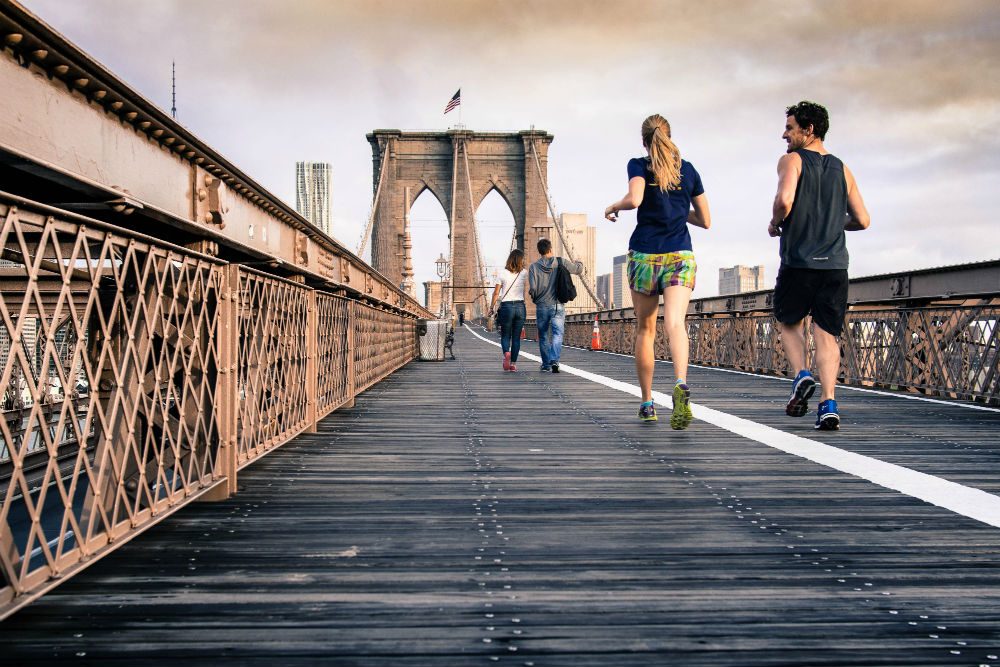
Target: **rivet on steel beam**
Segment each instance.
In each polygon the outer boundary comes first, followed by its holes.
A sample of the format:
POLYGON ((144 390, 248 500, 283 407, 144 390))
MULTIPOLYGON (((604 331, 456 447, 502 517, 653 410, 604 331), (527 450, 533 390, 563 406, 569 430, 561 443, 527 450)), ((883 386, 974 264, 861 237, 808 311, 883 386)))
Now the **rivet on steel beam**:
POLYGON ((112 110, 116 111, 120 110, 123 106, 124 103, 121 101, 115 101, 110 104, 110 106, 112 110))
POLYGON ((138 124, 138 125, 142 130, 146 130, 151 126, 151 122, 149 121, 143 121, 138 124))
POLYGON ((196 164, 201 165, 205 162, 205 158, 203 157, 199 157, 194 160, 196 164))
POLYGON ((162 142, 164 143, 169 146, 169 145, 173 144, 176 140, 176 138, 172 137, 168 137, 162 142))
POLYGON ((64 76, 69 71, 69 66, 65 65, 58 65, 53 68, 53 72, 60 76, 64 76))
POLYGON ((42 61, 46 59, 48 55, 48 51, 44 49, 38 49, 32 52, 32 57, 38 61, 42 61))
POLYGON ((132 121, 138 116, 138 112, 132 111, 127 113, 124 116, 127 120, 131 122, 132 121))
POLYGON ((90 80, 86 77, 82 77, 77 79, 73 82, 74 86, 79 89, 83 89, 89 84, 90 80))
POLYGON ((98 90, 93 93, 93 98, 97 100, 101 100, 107 95, 107 91, 105 90, 98 90))
POLYGON ((12 33, 5 36, 5 43, 12 46, 20 43, 23 38, 23 34, 12 33))
POLYGON ((183 143, 179 144, 174 148, 179 152, 183 152, 186 148, 186 144, 183 143))
POLYGON ((158 138, 164 133, 164 130, 159 128, 154 130, 151 133, 153 137, 158 138))

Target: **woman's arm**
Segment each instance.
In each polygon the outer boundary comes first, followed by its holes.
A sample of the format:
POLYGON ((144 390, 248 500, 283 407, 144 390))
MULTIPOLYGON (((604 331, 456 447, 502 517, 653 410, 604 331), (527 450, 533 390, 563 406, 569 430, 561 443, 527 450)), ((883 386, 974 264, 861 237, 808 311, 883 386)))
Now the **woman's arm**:
POLYGON ((708 230, 711 225, 711 217, 707 197, 704 193, 691 199, 692 208, 688 213, 687 223, 708 230))
POLYGON ((631 210, 639 207, 643 200, 645 185, 646 183, 644 178, 640 176, 636 176, 629 180, 628 193, 620 200, 612 204, 607 207, 604 214, 606 219, 613 222, 617 220, 617 213, 622 210, 631 210))
POLYGON ((496 308, 498 299, 500 294, 501 282, 495 285, 494 291, 492 296, 492 300, 490 309, 490 313, 496 312, 496 308))

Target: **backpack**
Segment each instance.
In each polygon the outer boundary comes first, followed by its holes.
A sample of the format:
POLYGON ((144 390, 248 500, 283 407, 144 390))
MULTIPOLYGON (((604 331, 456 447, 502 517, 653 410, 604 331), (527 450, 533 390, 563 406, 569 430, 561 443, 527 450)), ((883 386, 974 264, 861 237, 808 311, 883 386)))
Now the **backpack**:
POLYGON ((574 300, 578 294, 570 273, 563 264, 561 258, 557 256, 557 265, 554 278, 555 284, 555 295, 557 300, 561 303, 566 303, 574 300))

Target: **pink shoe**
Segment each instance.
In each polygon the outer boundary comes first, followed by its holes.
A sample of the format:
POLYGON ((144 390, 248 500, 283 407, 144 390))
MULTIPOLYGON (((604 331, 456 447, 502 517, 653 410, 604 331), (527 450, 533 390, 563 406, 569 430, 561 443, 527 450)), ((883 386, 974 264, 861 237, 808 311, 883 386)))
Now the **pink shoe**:
POLYGON ((517 371, 516 366, 514 363, 511 363, 509 367, 509 371, 511 372, 515 372, 517 371))
POLYGON ((503 368, 506 372, 506 370, 510 370, 511 364, 510 360, 511 354, 510 352, 505 352, 503 360, 503 368))

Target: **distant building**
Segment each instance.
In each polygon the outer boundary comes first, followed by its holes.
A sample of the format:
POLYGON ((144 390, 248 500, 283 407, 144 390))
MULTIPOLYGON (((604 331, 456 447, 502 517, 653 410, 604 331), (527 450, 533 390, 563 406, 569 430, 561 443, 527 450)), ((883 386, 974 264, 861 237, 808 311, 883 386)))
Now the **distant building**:
POLYGON ((332 235, 331 211, 332 192, 331 188, 332 170, 330 163, 308 162, 296 162, 296 210, 309 221, 328 235, 332 235))
POLYGON ((591 291, 595 291, 596 235, 596 228, 587 224, 587 215, 582 213, 564 213, 559 216, 563 236, 569 246, 568 250, 564 247, 558 232, 553 235, 552 242, 555 255, 565 257, 572 256, 574 260, 584 262, 584 276, 573 275, 572 278, 577 290, 577 298, 566 305, 566 314, 597 311, 597 305, 584 285, 584 280, 589 281, 591 291))
POLYGON ((628 255, 621 255, 613 258, 613 270, 611 276, 611 297, 614 304, 614 308, 619 309, 633 307, 631 293, 628 284, 627 267, 628 255))
POLYGON ((730 268, 719 268, 719 295, 727 295, 767 289, 764 285, 764 265, 752 266, 737 265, 730 268))
POLYGON ((611 280, 612 274, 606 274, 598 275, 596 281, 596 291, 598 298, 603 302, 605 310, 612 308, 611 287, 611 280))

